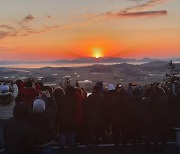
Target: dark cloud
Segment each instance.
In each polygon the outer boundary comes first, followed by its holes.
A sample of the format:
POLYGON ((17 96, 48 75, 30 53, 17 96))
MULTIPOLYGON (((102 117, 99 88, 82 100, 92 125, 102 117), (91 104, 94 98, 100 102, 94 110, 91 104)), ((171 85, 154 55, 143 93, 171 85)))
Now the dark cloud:
POLYGON ((74 25, 72 24, 67 24, 69 25, 60 26, 56 25, 50 26, 46 26, 42 27, 39 29, 37 29, 29 28, 23 31, 19 31, 19 32, 17 36, 27 36, 33 34, 38 34, 43 33, 54 30, 68 29, 74 27, 74 25))
MULTIPOLYGON (((7 37, 22 36, 27 36, 33 34, 38 34, 43 33, 54 30, 58 29, 58 30, 71 28, 75 26, 74 24, 70 24, 59 26, 60 25, 43 26, 39 26, 39 28, 35 27, 34 28, 31 24, 30 26, 30 21, 31 21, 37 18, 33 17, 35 16, 29 15, 20 20, 21 21, 14 20, 13 23, 4 24, 0 24, 0 39, 3 39, 7 37), (10 25, 12 26, 9 26, 10 25)), ((48 16, 48 18, 53 18, 50 16, 48 16)))
POLYGON ((21 36, 25 36, 29 35, 33 33, 38 33, 45 32, 45 30, 47 29, 43 28, 39 30, 33 29, 30 25, 29 27, 29 22, 37 18, 35 18, 35 17, 30 14, 30 15, 25 16, 22 20, 19 21, 15 20, 13 21, 16 21, 10 24, 4 24, 0 25, 0 39, 3 39, 7 37, 21 36), (9 26, 10 25, 12 26, 9 26))
POLYGON ((0 25, 0 39, 2 39, 8 36, 15 36, 16 34, 16 29, 13 27, 8 25, 2 24, 4 25, 0 25))
POLYGON ((157 11, 146 11, 138 12, 124 13, 119 12, 121 13, 116 13, 108 12, 104 14, 108 16, 111 17, 130 17, 128 18, 133 17, 140 17, 147 16, 145 17, 150 16, 158 16, 167 15, 168 12, 165 10, 161 10, 157 11))
POLYGON ((145 0, 128 0, 131 1, 138 2, 135 6, 129 7, 126 8, 118 12, 119 11, 111 11, 101 14, 109 17, 122 17, 120 18, 126 17, 131 18, 135 17, 152 16, 156 17, 157 16, 163 16, 168 14, 167 10, 162 10, 150 11, 154 8, 160 5, 173 1, 174 0, 149 0, 145 2, 143 1, 145 0), (142 3, 143 2, 145 3, 142 3))
MULTIPOLYGON (((142 4, 136 5, 132 7, 124 8, 126 9, 121 10, 122 13, 126 13, 142 11, 149 10, 155 7, 166 3, 171 1, 173 0, 150 0, 142 4)), ((136 1, 140 1, 138 0, 133 0, 136 1)))
POLYGON ((157 7, 157 6, 165 4, 169 2, 176 1, 174 0, 110 0, 113 1, 130 1, 135 2, 134 6, 127 7, 121 10, 117 11, 118 10, 113 10, 106 12, 97 14, 95 13, 89 13, 81 17, 86 18, 90 21, 87 22, 91 24, 98 21, 103 21, 108 19, 115 18, 115 17, 124 19, 127 18, 150 17, 164 16, 168 14, 168 11, 166 10, 153 10, 153 8, 157 7))
POLYGON ((30 14, 31 15, 28 15, 19 22, 23 22, 26 23, 35 19, 35 17, 30 14))
POLYGON ((4 31, 0 31, 0 39, 3 39, 9 36, 16 36, 18 34, 16 32, 12 32, 4 31))
POLYGON ((46 18, 51 19, 52 19, 52 16, 48 15, 46 15, 46 18))

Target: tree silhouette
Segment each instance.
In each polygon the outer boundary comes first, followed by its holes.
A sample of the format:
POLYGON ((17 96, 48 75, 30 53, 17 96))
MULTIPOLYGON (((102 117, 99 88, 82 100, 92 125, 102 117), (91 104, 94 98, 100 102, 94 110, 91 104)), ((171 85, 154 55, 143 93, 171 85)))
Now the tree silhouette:
POLYGON ((175 65, 172 61, 171 59, 168 65, 168 69, 170 70, 170 73, 167 73, 166 76, 171 78, 174 77, 180 73, 180 71, 178 70, 176 70, 176 66, 175 65))

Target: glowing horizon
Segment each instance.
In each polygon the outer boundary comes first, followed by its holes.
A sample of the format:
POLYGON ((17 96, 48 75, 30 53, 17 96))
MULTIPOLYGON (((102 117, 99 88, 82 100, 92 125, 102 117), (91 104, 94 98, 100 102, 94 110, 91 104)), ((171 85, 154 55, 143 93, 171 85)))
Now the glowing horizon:
POLYGON ((180 47, 179 43, 180 37, 180 22, 179 18, 180 12, 178 6, 180 6, 180 1, 176 0, 120 0, 122 1, 114 0, 90 0, 76 0, 76 3, 72 0, 51 0, 53 1, 46 0, 14 0, 12 1, 2 0, 0 10, 0 60, 22 60, 26 61, 41 60, 74 59, 84 57, 110 57, 133 58, 139 59, 144 57, 157 58, 163 58, 180 57, 180 47))

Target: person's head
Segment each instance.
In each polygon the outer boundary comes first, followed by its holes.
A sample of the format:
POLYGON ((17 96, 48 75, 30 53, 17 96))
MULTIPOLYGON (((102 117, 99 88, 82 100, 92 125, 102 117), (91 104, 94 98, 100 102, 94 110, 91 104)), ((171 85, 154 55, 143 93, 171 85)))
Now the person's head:
POLYGON ((18 87, 19 89, 24 87, 24 81, 20 79, 17 79, 15 82, 15 83, 18 87))
POLYGON ((61 87, 57 87, 59 88, 54 89, 53 94, 53 98, 56 100, 62 98, 65 94, 64 89, 61 88, 61 87))
POLYGON ((33 80, 32 79, 28 79, 25 83, 25 87, 28 87, 29 88, 33 86, 33 80))
POLYGON ((45 111, 45 101, 42 99, 35 99, 33 103, 33 112, 36 114, 41 113, 45 111))
POLYGON ((134 88, 132 92, 133 96, 138 97, 142 96, 141 95, 142 90, 140 86, 138 86, 134 88))
POLYGON ((102 91, 103 89, 103 82, 102 81, 98 81, 96 84, 96 86, 100 87, 99 88, 99 91, 102 91))
POLYGON ((115 88, 114 84, 110 83, 108 86, 108 91, 112 91, 116 89, 115 88))
POLYGON ((28 114, 28 107, 27 106, 24 102, 20 102, 15 105, 13 113, 15 118, 22 119, 26 119, 28 114))
POLYGON ((42 96, 43 95, 48 97, 52 96, 53 88, 52 87, 48 85, 49 86, 43 86, 41 89, 42 96))
POLYGON ((11 94, 10 93, 10 87, 7 85, 3 85, 2 87, 1 85, 0 91, 0 95, 4 95, 3 96, 11 94))

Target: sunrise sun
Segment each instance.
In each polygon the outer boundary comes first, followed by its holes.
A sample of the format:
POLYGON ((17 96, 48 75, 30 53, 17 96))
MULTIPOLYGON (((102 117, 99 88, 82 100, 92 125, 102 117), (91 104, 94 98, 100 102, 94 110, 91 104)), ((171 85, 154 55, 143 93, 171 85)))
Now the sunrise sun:
POLYGON ((95 48, 91 51, 93 51, 93 53, 92 57, 98 58, 103 57, 103 52, 102 54, 103 49, 99 48, 95 48))

